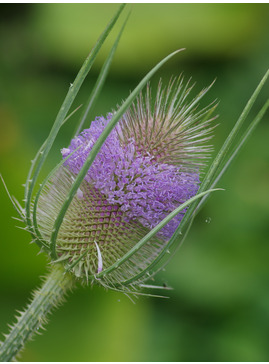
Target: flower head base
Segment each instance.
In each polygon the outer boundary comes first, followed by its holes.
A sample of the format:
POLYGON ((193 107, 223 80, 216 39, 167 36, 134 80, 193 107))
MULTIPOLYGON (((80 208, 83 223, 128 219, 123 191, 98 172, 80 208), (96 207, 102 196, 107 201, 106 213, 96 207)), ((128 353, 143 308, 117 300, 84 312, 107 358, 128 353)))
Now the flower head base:
MULTIPOLYGON (((196 113, 196 104, 206 91, 200 94, 190 103, 186 105, 185 100, 190 91, 187 87, 183 88, 181 79, 171 82, 166 92, 159 87, 153 112, 150 107, 151 99, 149 87, 144 101, 141 93, 136 103, 122 118, 107 138, 86 175, 64 218, 57 237, 57 259, 67 264, 77 277, 89 279, 107 270, 125 256, 150 230, 164 219, 172 211, 197 193, 199 186, 199 174, 203 164, 202 159, 208 156, 209 148, 202 145, 209 139, 212 128, 206 116, 212 110, 208 107, 196 113)), ((76 176, 83 166, 92 148, 114 114, 108 114, 106 118, 98 117, 92 122, 90 127, 72 140, 69 147, 62 149, 62 155, 65 161, 47 184, 41 195, 38 207, 38 224, 44 239, 48 241, 53 229, 53 224, 76 176)), ((123 285, 134 277, 146 278, 142 274, 164 248, 179 224, 184 214, 184 210, 176 216, 152 238, 108 275, 103 283, 110 286, 123 285)))

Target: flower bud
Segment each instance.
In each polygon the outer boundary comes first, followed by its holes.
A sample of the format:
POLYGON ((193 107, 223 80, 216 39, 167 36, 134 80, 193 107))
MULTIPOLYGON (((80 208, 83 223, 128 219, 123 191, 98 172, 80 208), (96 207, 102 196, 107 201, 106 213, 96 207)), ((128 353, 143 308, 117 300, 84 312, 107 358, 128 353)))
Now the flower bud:
MULTIPOLYGON (((151 110, 151 94, 148 86, 145 98, 141 94, 137 100, 125 114, 107 138, 82 182, 65 215, 57 236, 56 252, 58 257, 57 261, 61 261, 79 278, 93 281, 100 276, 104 285, 117 287, 139 275, 139 281, 144 279, 147 268, 164 248, 179 224, 184 214, 185 209, 167 223, 157 234, 136 251, 132 251, 138 242, 154 227, 176 208, 196 194, 199 187, 199 176, 203 162, 210 149, 203 144, 210 138, 210 132, 214 129, 210 125, 211 120, 205 118, 211 110, 207 107, 201 111, 196 110, 197 99, 201 97, 201 93, 188 104, 185 99, 190 91, 183 87, 181 79, 172 80, 166 90, 159 86, 154 106, 151 110), (133 253, 117 266, 118 262, 131 251, 133 253), (103 275, 113 264, 115 269, 103 275)), ((102 132, 113 116, 112 112, 105 117, 97 117, 90 126, 72 140, 68 147, 61 150, 65 162, 58 169, 50 179, 43 190, 39 200, 37 214, 38 226, 44 240, 49 242, 53 229, 54 223, 76 177, 102 132)))

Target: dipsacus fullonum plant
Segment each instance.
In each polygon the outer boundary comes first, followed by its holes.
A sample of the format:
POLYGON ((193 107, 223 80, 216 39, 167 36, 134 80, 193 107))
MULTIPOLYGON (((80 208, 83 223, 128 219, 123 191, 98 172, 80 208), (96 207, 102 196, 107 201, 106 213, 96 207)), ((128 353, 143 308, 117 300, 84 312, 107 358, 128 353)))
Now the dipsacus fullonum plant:
POLYGON ((213 162, 204 170, 211 152, 210 140, 215 126, 215 102, 204 108, 199 108, 199 102, 212 85, 193 96, 193 86, 182 77, 172 78, 167 86, 159 84, 154 101, 148 81, 157 70, 180 50, 169 55, 157 64, 142 80, 126 100, 115 110, 90 122, 87 116, 100 92, 122 32, 122 28, 105 62, 89 100, 80 118, 72 141, 61 149, 62 159, 41 184, 37 184, 39 175, 61 126, 74 112, 67 114, 103 43, 113 27, 123 9, 122 5, 104 31, 90 53, 69 90, 49 135, 32 162, 25 187, 25 206, 21 207, 17 201, 9 195, 14 206, 35 242, 51 258, 51 269, 41 288, 36 291, 30 304, 20 315, 0 348, 0 361, 9 361, 15 358, 26 342, 46 321, 47 316, 51 309, 61 303, 66 292, 78 283, 102 285, 106 288, 122 291, 130 296, 145 294, 141 290, 148 288, 147 283, 167 262, 171 255, 185 238, 195 215, 215 187, 219 179, 261 119, 269 105, 268 101, 235 144, 235 138, 268 76, 268 71, 261 81, 213 162))

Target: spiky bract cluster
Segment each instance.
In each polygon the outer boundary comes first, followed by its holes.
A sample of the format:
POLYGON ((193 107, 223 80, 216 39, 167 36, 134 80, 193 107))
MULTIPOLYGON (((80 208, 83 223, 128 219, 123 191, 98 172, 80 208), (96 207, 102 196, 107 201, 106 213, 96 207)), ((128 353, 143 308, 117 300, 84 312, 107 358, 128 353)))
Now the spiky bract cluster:
POLYGON ((152 105, 151 91, 148 84, 146 96, 144 98, 142 92, 137 100, 123 117, 120 124, 120 130, 119 135, 122 142, 126 144, 130 138, 134 138, 135 142, 136 148, 141 154, 149 153, 154 159, 160 163, 165 163, 180 166, 181 170, 192 171, 197 171, 198 166, 200 172, 210 154, 211 150, 210 146, 204 145, 211 137, 211 133, 215 126, 211 125, 212 119, 208 117, 214 110, 216 105, 211 104, 202 109, 197 111, 199 102, 211 86, 203 90, 189 102, 187 99, 194 85, 189 86, 189 82, 184 86, 182 77, 171 79, 167 88, 163 88, 160 80, 154 105, 152 105))
MULTIPOLYGON (((56 249, 59 261, 65 262, 77 276, 88 279, 109 270, 109 274, 102 275, 103 283, 111 286, 144 279, 143 273, 165 247, 168 239, 173 235, 184 214, 183 210, 152 238, 137 251, 132 249, 147 233, 172 211, 197 193, 199 186, 199 175, 203 161, 210 149, 203 145, 208 139, 211 131, 210 120, 206 117, 212 110, 208 107, 196 113, 197 103, 206 91, 206 89, 189 103, 185 102, 190 90, 187 86, 183 88, 181 79, 171 81, 166 91, 159 86, 155 104, 152 109, 149 86, 145 98, 141 95, 112 131, 104 143, 67 211, 58 234, 56 249), (123 261, 117 267, 117 262, 124 257, 123 261)), ((114 114, 108 114, 106 118, 98 117, 92 122, 90 127, 72 140, 69 147, 62 149, 62 155, 66 160, 46 185, 39 202, 38 211, 38 223, 44 239, 49 241, 57 215, 68 194, 74 179, 83 166, 93 146, 114 114)))

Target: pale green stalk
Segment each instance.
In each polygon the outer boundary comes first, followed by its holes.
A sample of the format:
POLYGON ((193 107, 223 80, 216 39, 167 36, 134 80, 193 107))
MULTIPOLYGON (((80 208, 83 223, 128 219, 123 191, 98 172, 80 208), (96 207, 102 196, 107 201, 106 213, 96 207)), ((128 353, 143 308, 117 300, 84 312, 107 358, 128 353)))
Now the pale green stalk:
POLYGON ((6 339, 0 346, 0 362, 6 362, 14 360, 16 356, 24 346, 26 342, 34 333, 43 328, 42 325, 46 322, 48 314, 50 313, 52 309, 58 307, 63 302, 65 294, 74 286, 74 279, 72 275, 68 273, 64 273, 63 267, 59 264, 53 266, 51 272, 47 275, 41 288, 34 292, 34 295, 31 303, 29 304, 24 312, 20 312, 20 314, 17 318, 17 321, 11 328, 10 334, 6 335, 6 339))

